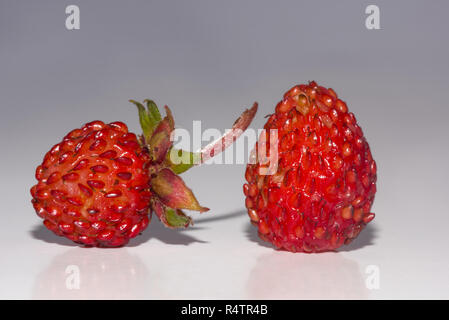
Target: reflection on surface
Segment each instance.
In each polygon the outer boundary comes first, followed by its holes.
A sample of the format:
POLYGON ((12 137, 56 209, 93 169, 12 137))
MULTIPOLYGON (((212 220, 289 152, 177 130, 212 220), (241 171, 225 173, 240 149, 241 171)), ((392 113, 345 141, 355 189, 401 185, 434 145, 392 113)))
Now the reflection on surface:
POLYGON ((37 276, 33 292, 33 299, 133 299, 142 298, 148 278, 148 273, 146 267, 138 257, 130 254, 125 248, 115 249, 73 248, 55 257, 49 266, 37 276))
POLYGON ((293 253, 278 251, 258 257, 257 264, 250 274, 247 286, 249 299, 367 299, 370 292, 365 288, 365 283, 357 263, 344 257, 341 253, 334 252, 314 254, 293 253))

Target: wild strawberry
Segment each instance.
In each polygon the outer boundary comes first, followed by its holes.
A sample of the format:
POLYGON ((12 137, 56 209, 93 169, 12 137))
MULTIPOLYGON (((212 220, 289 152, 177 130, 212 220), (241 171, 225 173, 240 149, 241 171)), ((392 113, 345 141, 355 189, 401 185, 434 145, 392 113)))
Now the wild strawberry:
MULTIPOLYGON (((152 100, 145 100, 147 109, 140 103, 131 100, 138 108, 143 135, 139 137, 129 132, 127 126, 121 122, 106 124, 100 121, 94 121, 70 132, 46 154, 42 163, 36 170, 37 184, 31 188, 32 202, 37 214, 44 219, 43 224, 55 233, 87 246, 113 247, 122 246, 145 229, 149 223, 153 210, 166 226, 171 228, 186 227, 191 223, 191 218, 185 215, 182 209, 194 210, 202 212, 209 210, 200 205, 192 192, 178 175, 196 164, 202 163, 212 156, 209 145, 199 153, 193 153, 180 150, 172 150, 172 135, 174 128, 174 121, 169 108, 165 107, 167 115, 163 120, 156 105, 152 100), (179 163, 172 162, 172 152, 190 160, 179 163)), ((250 110, 246 110, 234 125, 231 132, 236 138, 248 127, 257 110, 257 103, 250 110)), ((220 141, 212 146, 216 154, 228 146, 232 141, 224 144, 220 141)))
POLYGON ((352 241, 374 217, 371 208, 376 191, 376 164, 371 154, 369 146, 353 113, 348 112, 347 104, 339 99, 334 90, 321 87, 312 81, 307 85, 297 85, 287 91, 264 127, 268 133, 270 129, 276 129, 278 134, 277 142, 267 136, 261 137, 256 145, 255 153, 260 153, 255 164, 248 164, 245 176, 248 183, 244 185, 243 191, 246 197, 246 206, 252 223, 258 227, 259 236, 277 247, 291 251, 314 252, 333 250, 352 241), (261 149, 270 150, 270 143, 277 147, 278 157, 278 169, 270 175, 262 174, 267 165, 260 161, 261 149), (261 148, 261 143, 265 143, 265 148, 261 148))

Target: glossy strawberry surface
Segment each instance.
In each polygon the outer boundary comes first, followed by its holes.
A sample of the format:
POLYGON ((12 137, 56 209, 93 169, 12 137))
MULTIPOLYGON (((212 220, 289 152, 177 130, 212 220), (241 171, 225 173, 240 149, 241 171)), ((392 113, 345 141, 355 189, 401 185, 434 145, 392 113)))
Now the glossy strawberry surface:
MULTIPOLYGON (((369 146, 353 113, 349 112, 346 103, 338 98, 334 90, 325 88, 312 81, 308 84, 297 85, 290 89, 276 106, 275 113, 270 115, 264 127, 268 133, 271 128, 277 130, 278 139, 266 138, 265 149, 270 153, 270 144, 276 143, 278 158, 278 167, 274 174, 261 174, 267 165, 259 161, 248 164, 245 176, 247 182, 243 188, 246 199, 246 206, 252 222, 258 229, 259 236, 279 248, 295 252, 319 252, 333 250, 352 241, 374 217, 371 209, 376 191, 376 164, 372 156, 369 146)), ((260 138, 255 150, 259 154, 262 141, 260 138)))
POLYGON ((148 174, 149 158, 147 149, 141 147, 135 134, 129 133, 126 124, 119 122, 105 124, 99 120, 85 124, 82 128, 71 131, 45 155, 43 162, 36 168, 36 178, 39 182, 31 188, 32 202, 37 214, 44 219, 44 225, 56 234, 64 236, 78 243, 90 246, 117 247, 125 244, 148 226, 150 216, 149 211, 151 194, 149 186, 150 178, 148 174))

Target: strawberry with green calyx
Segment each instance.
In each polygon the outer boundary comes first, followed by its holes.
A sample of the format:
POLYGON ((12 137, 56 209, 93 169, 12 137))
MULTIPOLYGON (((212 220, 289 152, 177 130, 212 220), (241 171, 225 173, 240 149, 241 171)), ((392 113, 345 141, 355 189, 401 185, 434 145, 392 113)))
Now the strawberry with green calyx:
MULTIPOLYGON (((36 170, 37 184, 31 188, 32 202, 37 214, 44 219, 44 225, 55 233, 87 246, 111 247, 122 246, 145 229, 149 223, 153 210, 165 226, 172 228, 186 227, 193 221, 181 210, 185 209, 203 212, 209 210, 200 205, 192 192, 177 174, 185 171, 194 165, 199 164, 211 157, 208 147, 196 153, 179 150, 173 150, 171 137, 174 130, 174 120, 169 108, 165 106, 166 116, 162 117, 155 103, 150 100, 145 100, 146 108, 140 102, 130 101, 138 106, 140 123, 143 133, 139 137, 129 132, 126 125, 120 121, 107 124, 100 121, 95 121, 85 124, 82 128, 73 130, 68 134, 46 154, 42 163, 36 170), (170 158, 171 151, 186 156, 192 161, 176 165, 170 158)), ((249 126, 257 110, 257 103, 250 110, 246 110, 236 122, 231 130, 236 138, 249 126)), ((214 150, 223 151, 228 145, 219 145, 220 141, 213 145, 214 150)))

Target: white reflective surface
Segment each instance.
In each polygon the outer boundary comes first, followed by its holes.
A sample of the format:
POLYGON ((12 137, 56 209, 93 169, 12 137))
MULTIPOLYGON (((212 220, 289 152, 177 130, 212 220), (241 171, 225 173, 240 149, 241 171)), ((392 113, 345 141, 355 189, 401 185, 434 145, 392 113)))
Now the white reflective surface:
POLYGON ((175 231, 166 229, 155 219, 148 229, 126 247, 115 249, 81 248, 62 238, 55 236, 41 226, 33 227, 22 243, 1 249, 5 258, 2 265, 0 298, 63 299, 363 299, 390 298, 447 298, 448 279, 444 277, 447 255, 429 257, 405 250, 393 250, 387 246, 383 248, 378 236, 378 227, 374 224, 365 230, 355 242, 339 251, 319 254, 305 254, 276 251, 257 238, 255 230, 249 223, 243 211, 237 210, 200 218, 191 230, 175 231))

